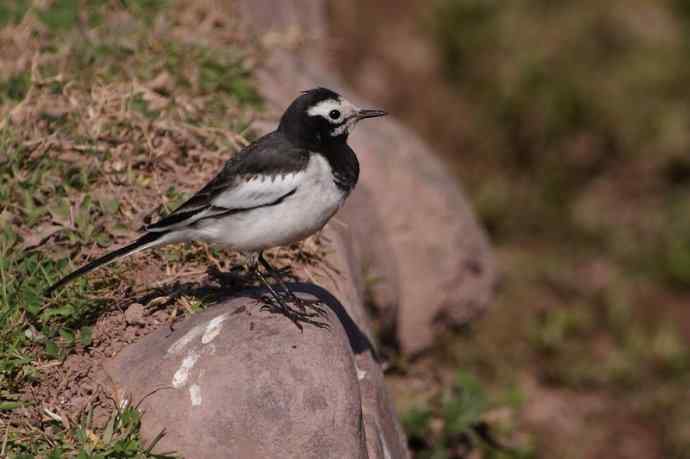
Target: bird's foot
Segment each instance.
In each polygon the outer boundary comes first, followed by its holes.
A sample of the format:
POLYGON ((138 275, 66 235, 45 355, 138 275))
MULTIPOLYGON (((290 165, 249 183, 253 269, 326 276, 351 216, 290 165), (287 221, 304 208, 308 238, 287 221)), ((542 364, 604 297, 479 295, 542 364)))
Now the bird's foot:
POLYGON ((320 317, 325 318, 329 314, 324 304, 318 300, 306 300, 298 296, 288 289, 285 294, 288 300, 293 303, 299 308, 300 314, 307 317, 320 317))
POLYGON ((286 301, 282 298, 276 298, 271 295, 264 297, 265 303, 260 310, 284 315, 294 323, 300 331, 303 331, 303 322, 321 328, 330 328, 330 324, 315 319, 315 317, 323 318, 327 313, 320 308, 317 308, 311 305, 309 307, 317 310, 313 312, 309 312, 302 300, 295 296, 298 300, 298 304, 299 310, 290 307, 286 301))
POLYGON ((296 303, 300 309, 301 312, 312 317, 320 317, 324 318, 328 316, 328 310, 325 305, 325 304, 318 300, 311 301, 307 301, 297 297, 297 301, 296 303), (312 312, 308 312, 309 309, 312 312))
POLYGON ((322 303, 318 300, 313 301, 304 299, 298 296, 289 289, 286 288, 279 292, 283 298, 296 305, 300 312, 302 314, 309 317, 319 316, 324 317, 327 315, 327 311, 322 307, 322 303))

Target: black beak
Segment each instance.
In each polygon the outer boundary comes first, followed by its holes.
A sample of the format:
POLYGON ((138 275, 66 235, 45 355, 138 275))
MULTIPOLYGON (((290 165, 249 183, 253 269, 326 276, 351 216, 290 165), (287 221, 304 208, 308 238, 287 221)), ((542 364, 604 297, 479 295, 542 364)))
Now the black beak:
POLYGON ((357 118, 361 120, 361 119, 379 117, 387 115, 386 111, 381 110, 367 109, 362 109, 364 110, 359 110, 357 113, 357 118))

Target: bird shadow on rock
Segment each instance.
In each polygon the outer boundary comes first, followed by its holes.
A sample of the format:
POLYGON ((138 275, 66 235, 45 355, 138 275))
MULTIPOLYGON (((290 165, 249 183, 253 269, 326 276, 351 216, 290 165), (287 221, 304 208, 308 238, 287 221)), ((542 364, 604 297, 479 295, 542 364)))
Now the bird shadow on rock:
POLYGON ((331 309, 341 323, 347 335, 352 350, 354 354, 359 354, 369 351, 376 362, 380 363, 378 352, 367 335, 352 318, 346 309, 338 299, 327 290, 313 283, 299 282, 287 283, 287 285, 296 294, 306 294, 316 298, 317 301, 331 309))
MULTIPOLYGON (((269 295, 268 291, 265 287, 252 286, 251 274, 239 272, 222 272, 215 270, 209 270, 208 274, 212 283, 187 282, 170 285, 148 291, 133 300, 142 304, 147 304, 155 298, 163 296, 169 297, 165 302, 157 306, 162 308, 182 295, 203 299, 205 303, 210 303, 209 308, 233 298, 244 297, 256 299, 258 308, 262 306, 269 295)), ((291 291, 304 299, 307 304, 312 304, 329 308, 340 322, 347 336, 353 354, 359 354, 369 351, 376 362, 380 363, 379 355, 375 347, 367 335, 353 319, 345 307, 331 292, 313 283, 294 281, 294 277, 289 276, 290 280, 286 284, 291 291)), ((305 328, 314 325, 304 324, 305 328)))
MULTIPOLYGON (((187 296, 199 299, 209 305, 208 309, 231 299, 241 297, 251 298, 257 301, 256 308, 267 304, 266 299, 269 295, 268 289, 256 286, 251 273, 235 270, 228 272, 223 272, 216 269, 209 269, 207 279, 200 281, 177 282, 152 288, 133 296, 126 295, 122 300, 93 311, 81 318, 80 325, 93 325, 104 312, 114 309, 124 309, 135 302, 146 306, 148 311, 170 308, 180 297, 187 296)), ((381 363, 379 353, 367 335, 354 320, 343 304, 330 292, 324 288, 312 283, 296 281, 297 277, 283 270, 282 275, 287 280, 286 284, 293 293, 297 294, 308 304, 326 307, 332 311, 345 330, 352 352, 357 355, 370 351, 373 358, 377 363, 381 363)), ((169 325, 172 333, 177 324, 172 321, 169 325)), ((314 327, 316 326, 305 322, 304 327, 314 327)))

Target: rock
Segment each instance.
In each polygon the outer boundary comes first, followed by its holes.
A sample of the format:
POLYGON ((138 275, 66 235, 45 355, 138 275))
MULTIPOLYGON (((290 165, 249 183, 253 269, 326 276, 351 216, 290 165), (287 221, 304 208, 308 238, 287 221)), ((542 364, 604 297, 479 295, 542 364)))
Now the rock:
MULTIPOLYGON (((350 141, 360 160, 362 172, 360 182, 339 216, 353 232, 361 259, 365 262, 368 276, 378 278, 370 293, 385 320, 384 333, 395 336, 406 353, 415 354, 429 347, 438 328, 459 326, 481 314, 492 299, 496 274, 488 243, 457 184, 429 146, 411 131, 396 121, 394 115, 358 126, 350 141)), ((371 106, 365 101, 357 98, 329 67, 326 1, 241 0, 237 2, 244 23, 259 37, 294 36, 297 32, 310 39, 296 49, 271 45, 266 62, 257 71, 261 91, 278 114, 299 91, 319 85, 334 88, 362 106, 371 106)))
POLYGON ((237 298, 191 318, 171 334, 166 330, 150 335, 121 354, 109 369, 116 375, 127 375, 126 389, 133 393, 133 404, 144 398, 141 408, 145 413, 142 435, 151 439, 164 428, 167 433, 157 448, 160 452, 174 450, 188 459, 240 457, 245 458, 276 457, 304 457, 367 458, 357 375, 346 334, 336 319, 330 318, 331 330, 306 326, 303 335, 287 318, 260 311, 257 302, 249 298, 237 298))
POLYGON ((130 325, 140 325, 145 323, 144 318, 145 309, 143 305, 138 303, 132 303, 127 309, 124 314, 126 323, 130 325))
POLYGON ((323 329, 305 324, 303 333, 287 318, 261 310, 258 292, 226 300, 178 324, 172 333, 166 327, 129 346, 104 366, 117 398, 138 404, 144 412, 141 433, 148 442, 164 429, 167 433, 155 448, 157 452, 174 450, 188 459, 237 457, 248 458, 407 458, 406 441, 393 407, 386 393, 383 377, 364 308, 354 267, 358 266, 344 229, 328 224, 324 239, 330 241, 324 266, 333 266, 333 275, 320 282, 324 288, 311 284, 291 284, 292 289, 306 298, 320 298, 328 313, 324 319, 331 327, 323 329))

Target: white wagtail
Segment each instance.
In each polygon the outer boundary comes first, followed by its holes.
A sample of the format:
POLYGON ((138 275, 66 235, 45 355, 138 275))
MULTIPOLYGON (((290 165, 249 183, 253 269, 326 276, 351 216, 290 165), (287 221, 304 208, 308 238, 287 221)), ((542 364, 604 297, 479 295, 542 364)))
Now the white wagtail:
POLYGON ((289 317, 300 327, 299 320, 310 322, 302 304, 283 283, 281 277, 262 255, 262 250, 299 241, 320 230, 342 205, 357 183, 360 166, 355 153, 347 144, 348 136, 359 120, 386 115, 382 110, 359 109, 334 91, 322 87, 306 91, 296 98, 283 114, 277 129, 252 143, 228 160, 218 175, 171 214, 157 222, 144 228, 145 233, 135 241, 87 264, 61 279, 47 290, 48 294, 80 276, 123 257, 151 248, 179 242, 201 241, 251 254, 250 265, 276 302, 280 311, 289 317), (278 283, 289 299, 299 303, 301 313, 289 307, 258 269, 259 262, 278 283))

